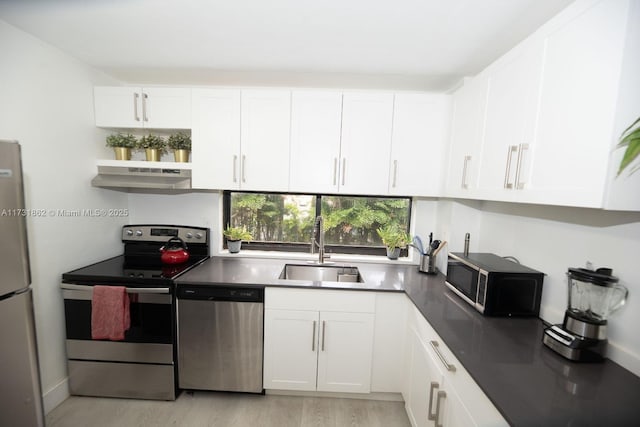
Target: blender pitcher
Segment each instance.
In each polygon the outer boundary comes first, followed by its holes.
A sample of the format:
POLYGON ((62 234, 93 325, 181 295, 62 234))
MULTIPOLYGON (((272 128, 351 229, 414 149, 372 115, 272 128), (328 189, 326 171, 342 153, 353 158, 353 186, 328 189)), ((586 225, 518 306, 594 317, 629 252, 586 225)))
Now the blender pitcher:
POLYGON ((607 318, 625 303, 628 295, 627 287, 617 284, 618 278, 611 275, 612 270, 607 268, 600 268, 595 271, 582 268, 569 268, 568 274, 568 312, 574 317, 580 320, 596 324, 606 323, 607 318))

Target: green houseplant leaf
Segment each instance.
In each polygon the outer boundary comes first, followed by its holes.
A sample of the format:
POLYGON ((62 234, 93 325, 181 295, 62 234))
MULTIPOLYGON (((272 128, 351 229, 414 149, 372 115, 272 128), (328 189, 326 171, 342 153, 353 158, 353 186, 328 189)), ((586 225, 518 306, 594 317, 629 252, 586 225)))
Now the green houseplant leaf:
POLYGON ((234 241, 240 240, 249 241, 253 239, 251 233, 247 231, 245 227, 228 227, 223 231, 223 235, 229 240, 234 241))
MULTIPOLYGON (((618 148, 627 147, 619 166, 617 174, 618 176, 637 159, 640 154, 640 116, 636 121, 629 126, 622 134, 619 142, 617 146, 618 148)), ((639 169, 640 165, 637 166, 632 168, 630 173, 633 173, 639 169)))
POLYGON ((155 135, 148 135, 141 137, 137 144, 137 148, 142 149, 157 149, 163 152, 167 151, 166 150, 166 141, 162 137, 155 135))
POLYGON ((179 149, 186 150, 191 150, 191 137, 185 133, 179 132, 178 133, 170 135, 167 141, 167 144, 170 149, 179 150, 179 149))
POLYGON ((396 225, 388 225, 377 229, 377 232, 386 247, 393 249, 394 248, 403 248, 407 246, 407 244, 411 242, 411 238, 409 234, 396 225))

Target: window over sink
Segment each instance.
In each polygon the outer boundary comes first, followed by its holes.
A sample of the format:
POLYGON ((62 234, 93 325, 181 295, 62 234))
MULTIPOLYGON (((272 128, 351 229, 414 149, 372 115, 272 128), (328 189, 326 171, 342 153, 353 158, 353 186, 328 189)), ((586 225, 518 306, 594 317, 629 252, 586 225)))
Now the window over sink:
MULTIPOLYGON (((408 231, 410 229, 411 205, 412 199, 408 197, 382 197, 306 194, 242 192, 225 191, 223 196, 224 216, 224 227, 244 227, 251 233, 253 240, 243 243, 243 249, 294 252, 309 252, 316 217, 322 215, 324 223, 325 252, 330 253, 373 255, 386 255, 386 250, 376 230, 388 224, 396 225, 408 231)), ((408 251, 405 247, 400 256, 407 256, 408 251)))

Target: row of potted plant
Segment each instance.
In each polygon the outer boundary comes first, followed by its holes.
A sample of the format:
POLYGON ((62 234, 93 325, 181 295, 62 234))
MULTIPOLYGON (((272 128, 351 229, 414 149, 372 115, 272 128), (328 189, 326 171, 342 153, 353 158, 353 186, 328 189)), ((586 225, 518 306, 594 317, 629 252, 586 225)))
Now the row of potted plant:
MULTIPOLYGON (((401 249, 406 247, 411 241, 411 235, 397 225, 388 225, 377 229, 377 231, 387 249, 387 256, 391 259, 397 259, 401 249)), ((230 253, 236 253, 240 251, 242 241, 248 241, 252 240, 252 235, 243 227, 227 227, 222 233, 227 239, 228 248, 230 253)))
POLYGON ((185 133, 180 132, 171 135, 166 139, 160 136, 151 134, 143 136, 139 138, 131 134, 124 134, 120 133, 107 136, 106 141, 106 146, 114 148, 115 155, 117 160, 131 160, 131 150, 145 150, 146 161, 160 161, 162 154, 166 153, 168 148, 174 150, 174 157, 176 162, 188 162, 191 148, 191 137, 185 133))

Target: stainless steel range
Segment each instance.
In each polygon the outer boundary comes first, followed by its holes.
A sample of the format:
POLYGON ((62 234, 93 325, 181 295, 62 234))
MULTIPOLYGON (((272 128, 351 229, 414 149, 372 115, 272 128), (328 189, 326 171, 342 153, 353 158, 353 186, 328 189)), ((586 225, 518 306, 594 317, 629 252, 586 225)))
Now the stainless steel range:
POLYGON ((62 274, 62 285, 65 309, 70 394, 79 395, 171 400, 177 397, 175 302, 175 292, 174 279, 209 258, 209 230, 201 227, 166 225, 130 225, 122 227, 122 240, 124 244, 124 254, 62 274), (124 339, 116 341, 92 339, 92 310, 93 290, 95 285, 125 286, 129 301, 130 328, 124 333, 124 339), (179 264, 162 264, 160 249, 171 239, 182 238, 190 255, 187 261, 179 264))

